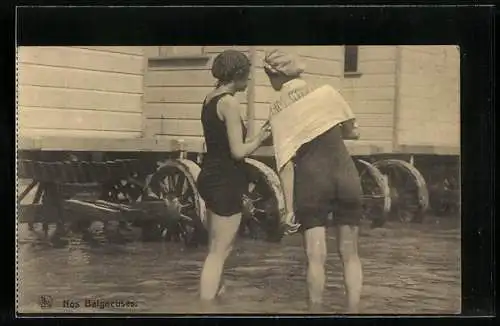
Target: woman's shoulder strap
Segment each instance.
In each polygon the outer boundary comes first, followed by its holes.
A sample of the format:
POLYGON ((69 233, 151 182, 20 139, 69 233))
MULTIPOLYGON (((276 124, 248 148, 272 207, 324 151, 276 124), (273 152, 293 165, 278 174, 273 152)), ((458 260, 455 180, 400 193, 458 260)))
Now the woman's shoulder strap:
POLYGON ((208 95, 207 96, 204 101, 204 105, 206 105, 210 103, 211 101, 216 100, 220 100, 228 95, 232 95, 230 93, 226 91, 220 92, 214 91, 216 92, 213 92, 208 95))

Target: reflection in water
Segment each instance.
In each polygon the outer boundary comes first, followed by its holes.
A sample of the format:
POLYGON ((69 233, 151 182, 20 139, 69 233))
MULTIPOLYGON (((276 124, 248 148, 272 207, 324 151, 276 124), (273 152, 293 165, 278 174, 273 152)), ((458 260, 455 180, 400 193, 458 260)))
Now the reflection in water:
MULTIPOLYGON (((123 244, 89 245, 75 237, 66 248, 52 248, 34 242, 22 227, 19 236, 19 312, 114 312, 197 313, 202 312, 197 304, 198 279, 206 249, 185 249, 181 244, 169 243, 144 243, 139 241, 123 244), (85 308, 85 299, 132 301, 138 306, 113 308, 85 308), (41 309, 39 303, 40 295, 51 295, 54 301, 51 309, 41 309), (68 302, 80 304, 78 308, 68 308, 68 302)), ((460 313, 460 242, 459 227, 432 224, 427 225, 411 226, 392 225, 382 229, 364 230, 360 245, 361 255, 365 274, 362 307, 364 313, 396 313, 411 314, 434 313, 460 313)), ((226 292, 212 312, 243 313, 306 313, 305 258, 301 247, 302 241, 299 235, 284 238, 282 244, 270 244, 262 241, 240 240, 227 263, 225 275, 226 292)), ((335 240, 330 236, 325 302, 331 309, 332 314, 342 312, 344 290, 340 262, 335 252, 335 240)))

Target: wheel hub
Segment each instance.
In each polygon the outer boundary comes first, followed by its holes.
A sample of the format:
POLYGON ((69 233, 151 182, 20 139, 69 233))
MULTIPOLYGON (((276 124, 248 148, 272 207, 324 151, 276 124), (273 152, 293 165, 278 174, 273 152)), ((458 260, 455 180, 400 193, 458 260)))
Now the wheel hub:
POLYGON ((247 195, 243 195, 243 205, 242 214, 245 219, 248 219, 257 220, 256 215, 256 214, 265 212, 263 211, 265 210, 260 209, 255 206, 255 203, 259 201, 261 198, 252 199, 251 197, 247 195))
POLYGON ((188 217, 182 213, 182 210, 186 207, 190 205, 186 204, 183 204, 177 196, 173 195, 167 195, 164 199, 164 201, 166 209, 167 216, 172 219, 176 221, 182 220, 188 218, 189 220, 189 217, 188 217))

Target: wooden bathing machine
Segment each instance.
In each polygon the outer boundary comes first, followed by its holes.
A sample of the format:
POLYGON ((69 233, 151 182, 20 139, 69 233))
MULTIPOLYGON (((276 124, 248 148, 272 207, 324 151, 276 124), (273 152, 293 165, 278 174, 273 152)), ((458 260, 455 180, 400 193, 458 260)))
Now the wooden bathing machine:
MULTIPOLYGON (((279 48, 298 54, 306 64, 305 79, 312 83, 319 84, 328 83, 340 91, 355 111, 361 130, 361 140, 347 142, 353 156, 374 164, 389 180, 393 211, 399 211, 398 218, 406 220, 421 219, 422 215, 414 212, 425 210, 431 200, 437 213, 449 213, 457 209, 459 192, 458 183, 460 143, 459 76, 460 72, 459 49, 454 46, 290 46, 279 48)), ((239 95, 250 130, 255 130, 268 118, 268 109, 276 94, 271 88, 263 70, 262 61, 266 51, 275 48, 267 46, 237 47, 158 47, 148 48, 149 69, 146 75, 145 102, 148 136, 171 140, 184 139, 190 151, 203 152, 203 134, 199 119, 202 99, 215 82, 210 73, 211 59, 226 48, 235 48, 248 54, 252 62, 251 80, 247 92, 239 95)), ((270 146, 259 149, 256 154, 262 162, 273 164, 264 158, 271 157, 273 152, 270 146)))
MULTIPOLYGON (((97 184, 107 183, 105 201, 116 203, 119 194, 129 197, 124 205, 136 205, 145 196, 131 195, 130 185, 153 194, 166 177, 183 173, 191 190, 191 212, 183 215, 195 215, 204 224, 204 206, 196 191, 195 181, 204 152, 203 136, 200 119, 201 102, 215 82, 210 73, 210 67, 215 54, 232 47, 247 53, 253 64, 248 90, 238 95, 251 134, 268 118, 268 107, 276 95, 271 88, 262 68, 262 59, 269 46, 152 46, 145 47, 18 47, 17 97, 18 131, 18 159, 26 163, 18 169, 19 177, 39 180, 38 185, 57 179, 62 184, 87 184, 98 176, 97 184), (94 162, 111 162, 114 167, 133 159, 141 164, 105 170, 104 176, 86 170, 97 171, 94 162), (134 169, 141 182, 122 182, 117 188, 117 180, 131 173, 134 169), (81 171, 91 178, 85 181, 81 171), (116 175, 109 171, 122 171, 116 175)), ((429 204, 429 192, 439 194, 435 207, 441 212, 456 204, 449 201, 458 193, 459 129, 459 50, 451 46, 291 46, 279 48, 299 54, 306 64, 305 79, 316 84, 327 83, 340 90, 355 112, 362 132, 361 140, 348 142, 348 147, 359 165, 368 202, 367 211, 374 215, 382 215, 390 209, 399 219, 420 221, 429 204), (432 185, 427 186, 425 179, 432 179, 432 185), (444 204, 440 198, 448 198, 444 204)), ((249 173, 254 180, 251 188, 257 188, 266 200, 257 201, 249 195, 244 201, 247 215, 254 215, 262 211, 276 219, 283 207, 278 180, 273 170, 272 147, 268 146, 257 150, 254 159, 248 159, 249 173)), ((151 232, 163 227, 156 222, 146 223, 151 232)), ((34 203, 44 206, 40 195, 35 194, 34 203)), ((173 206, 180 217, 180 207, 168 205, 170 216, 173 206)), ((74 206, 72 201, 65 206, 74 206)))

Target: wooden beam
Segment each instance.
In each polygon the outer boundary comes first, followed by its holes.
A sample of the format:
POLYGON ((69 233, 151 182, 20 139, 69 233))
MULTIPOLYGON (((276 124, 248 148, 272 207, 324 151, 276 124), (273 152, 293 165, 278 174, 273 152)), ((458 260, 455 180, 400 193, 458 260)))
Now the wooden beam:
POLYGON ((247 112, 246 112, 248 124, 247 127, 248 128, 247 132, 249 137, 255 136, 255 87, 256 83, 255 81, 256 75, 255 70, 256 72, 256 67, 257 59, 256 50, 255 46, 250 46, 250 59, 251 63, 249 80, 247 94, 247 112))
POLYGON ((148 120, 146 109, 146 101, 145 97, 146 85, 147 76, 149 71, 149 58, 146 54, 146 51, 143 47, 143 65, 142 69, 143 73, 142 85, 141 106, 142 110, 141 111, 141 133, 142 137, 150 137, 152 136, 151 131, 147 129, 147 118, 148 120))
POLYGON ((402 50, 401 46, 396 46, 395 67, 395 84, 394 91, 395 89, 394 99, 393 122, 393 126, 392 141, 393 151, 396 151, 399 145, 399 131, 398 129, 400 113, 399 111, 401 108, 401 95, 400 97, 401 70, 402 50))
POLYGON ((164 136, 160 135, 153 138, 123 138, 119 139, 107 138, 92 138, 56 136, 39 138, 19 137, 18 143, 23 145, 18 147, 18 151, 78 151, 101 152, 171 152, 180 150, 179 145, 179 138, 184 139, 184 150, 191 152, 199 152, 203 151, 203 141, 202 137, 177 136, 164 136))
POLYGON ((399 145, 398 150, 394 153, 399 153, 419 155, 427 155, 460 156, 460 146, 435 145, 429 145, 399 145))

